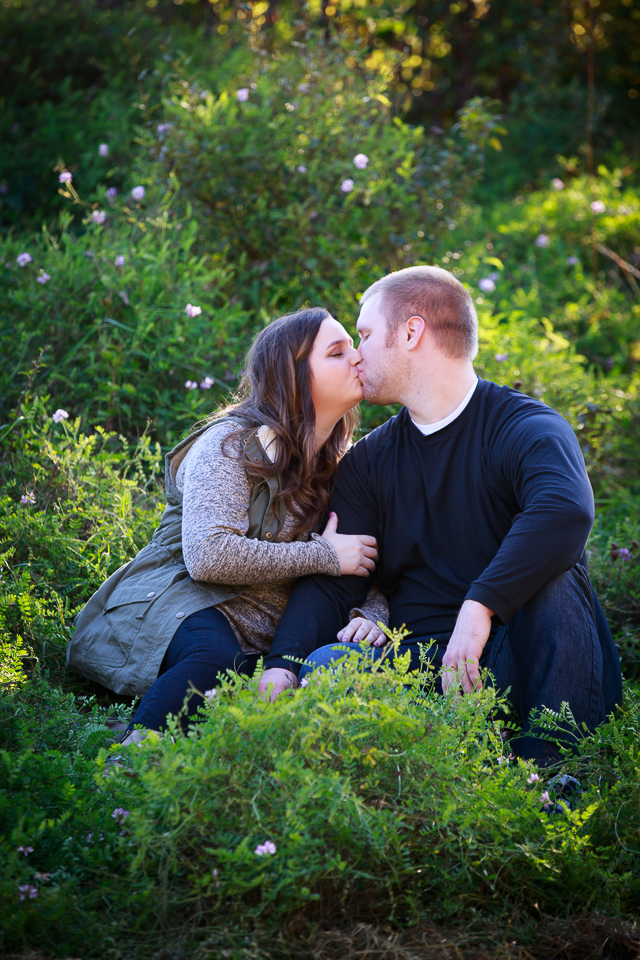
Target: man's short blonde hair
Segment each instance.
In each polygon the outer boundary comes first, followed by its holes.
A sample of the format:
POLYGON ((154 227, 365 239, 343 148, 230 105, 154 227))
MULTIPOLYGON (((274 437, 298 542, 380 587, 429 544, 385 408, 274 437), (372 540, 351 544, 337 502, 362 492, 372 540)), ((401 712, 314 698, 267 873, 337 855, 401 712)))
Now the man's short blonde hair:
POLYGON ((429 326, 437 345, 444 354, 452 358, 473 360, 478 351, 478 318, 471 296, 460 282, 450 273, 442 268, 434 266, 415 266, 393 272, 372 284, 362 295, 361 304, 378 293, 382 294, 382 309, 386 319, 389 345, 393 342, 399 324, 414 316, 420 316, 429 326))

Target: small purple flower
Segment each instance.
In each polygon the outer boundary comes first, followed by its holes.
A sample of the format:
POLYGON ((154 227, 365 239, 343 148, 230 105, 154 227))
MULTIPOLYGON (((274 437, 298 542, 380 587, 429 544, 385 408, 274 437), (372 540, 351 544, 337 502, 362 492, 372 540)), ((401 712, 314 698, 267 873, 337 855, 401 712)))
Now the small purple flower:
POLYGON ((114 187, 110 187, 106 192, 106 197, 109 203, 112 205, 114 204, 118 193, 117 189, 114 187))
POLYGON ((24 252, 17 256, 16 263, 21 267, 25 267, 28 263, 32 262, 32 258, 30 254, 26 252, 24 252))
POLYGON ((67 184, 71 183, 73 178, 71 173, 69 171, 65 171, 59 174, 59 183, 67 184))
POLYGON ((629 561, 631 558, 631 551, 627 548, 623 547, 619 548, 618 555, 619 559, 623 561, 629 561))
POLYGON ((38 891, 36 887, 32 885, 26 884, 19 887, 19 900, 23 901, 28 898, 33 899, 38 896, 38 891))
POLYGON ((356 168, 363 171, 367 167, 369 160, 368 156, 362 153, 359 153, 354 157, 353 162, 356 168))
POLYGON ((500 278, 500 272, 498 271, 493 271, 487 275, 489 279, 495 282, 497 282, 500 278))
POLYGON ((495 282, 491 278, 487 277, 482 279, 478 282, 478 286, 481 291, 488 293, 494 292, 496 288, 495 282))
POLYGON ((3 181, 0 182, 0 194, 7 194, 9 188, 7 182, 3 180, 3 181))
POLYGON ((132 189, 131 194, 132 198, 137 202, 142 201, 145 196, 145 188, 142 186, 137 186, 132 189))
POLYGON ((577 265, 580 263, 580 259, 576 256, 569 256, 566 261, 567 265, 571 265, 572 266, 577 265))
POLYGON ((197 381, 187 380, 184 385, 187 390, 194 390, 198 388, 198 384, 197 381))
POLYGON ((605 203, 601 200, 596 200, 591 203, 591 209, 594 214, 600 214, 605 212, 606 208, 605 203))
POLYGON ((36 500, 35 496, 33 491, 29 491, 21 496, 21 503, 26 506, 30 504, 35 504, 36 500))
POLYGON ((205 376, 200 384, 200 388, 205 390, 209 390, 214 385, 214 381, 210 376, 205 376))
POLYGON ((341 183, 340 190, 345 193, 348 193, 352 191, 354 187, 354 183, 353 179, 347 178, 341 183))
POLYGON ((36 281, 42 284, 46 284, 51 278, 51 277, 42 267, 39 271, 39 275, 36 281))
POLYGON ((304 677, 300 682, 299 687, 304 687, 308 686, 309 682, 309 681, 308 677, 304 677))
POLYGON ((560 191, 564 189, 565 185, 561 179, 556 177, 551 180, 552 186, 555 190, 560 191))
POLYGON ((20 852, 24 854, 24 856, 28 856, 33 850, 34 848, 30 846, 25 847, 21 845, 18 848, 18 852, 20 852))
POLYGON ((204 697, 211 701, 218 696, 218 691, 216 687, 204 692, 204 697))
POLYGON ((298 89, 300 93, 305 94, 309 91, 309 84, 305 82, 299 84, 298 89))
POLYGON ((118 825, 122 826, 125 822, 126 818, 130 815, 130 811, 126 810, 121 807, 115 808, 111 816, 117 821, 118 825))
POLYGON ((268 840, 263 843, 264 844, 259 844, 254 851, 257 856, 271 855, 275 854, 277 849, 275 844, 272 841, 268 840))
POLYGON ((157 134, 161 137, 170 129, 171 125, 167 123, 162 123, 157 125, 157 134))
POLYGON ((540 776, 536 773, 534 772, 533 771, 527 779, 527 783, 531 784, 540 780, 540 776))
POLYGON ((69 418, 69 414, 65 409, 59 408, 53 413, 52 418, 53 422, 58 423, 69 418))
POLYGON ((109 154, 109 147, 107 143, 101 143, 98 149, 99 155, 106 158, 109 154))
POLYGON ((495 356, 495 360, 500 363, 505 362, 508 358, 508 353, 496 353, 495 356))
POLYGON ((194 305, 188 303, 185 309, 187 316, 191 318, 195 317, 201 314, 202 310, 200 306, 194 305))
POLYGON ((93 832, 87 833, 86 840, 88 843, 92 843, 93 841, 93 832))
POLYGON ((307 168, 305 165, 301 164, 296 167, 298 173, 303 174, 307 172, 307 168))
POLYGON ((117 267, 123 267, 125 262, 125 258, 124 255, 117 255, 114 261, 114 265, 117 267))
POLYGON ((237 90, 236 96, 238 102, 246 102, 249 98, 249 88, 241 88, 237 90))
POLYGON ((104 224, 106 220, 106 213, 101 210, 96 210, 92 212, 91 219, 93 223, 100 224, 104 224))
POLYGON ((541 233, 536 237, 535 241, 535 245, 540 248, 545 248, 550 244, 550 239, 547 234, 541 233))
POLYGON ((545 808, 549 806, 551 801, 550 802, 550 797, 548 791, 544 791, 540 796, 539 801, 542 804, 544 804, 545 808))

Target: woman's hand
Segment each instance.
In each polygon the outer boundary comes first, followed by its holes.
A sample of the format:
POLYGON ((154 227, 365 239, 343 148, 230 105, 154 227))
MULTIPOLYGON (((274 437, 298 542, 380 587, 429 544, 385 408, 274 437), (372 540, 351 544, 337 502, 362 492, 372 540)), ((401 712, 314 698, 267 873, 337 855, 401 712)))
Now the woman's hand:
POLYGON ((337 639, 341 642, 368 643, 373 646, 378 647, 383 646, 389 639, 377 624, 370 620, 362 617, 355 617, 343 628, 337 633, 337 639))
POLYGON ((338 557, 341 575, 355 575, 365 577, 375 569, 375 562, 378 558, 377 543, 375 538, 367 535, 342 535, 337 533, 338 519, 336 514, 332 512, 321 536, 331 543, 338 557))
POLYGON ((286 690, 294 688, 298 686, 297 676, 292 671, 281 668, 269 668, 264 671, 260 680, 258 690, 258 697, 263 698, 269 697, 270 701, 274 702, 278 695, 286 690))

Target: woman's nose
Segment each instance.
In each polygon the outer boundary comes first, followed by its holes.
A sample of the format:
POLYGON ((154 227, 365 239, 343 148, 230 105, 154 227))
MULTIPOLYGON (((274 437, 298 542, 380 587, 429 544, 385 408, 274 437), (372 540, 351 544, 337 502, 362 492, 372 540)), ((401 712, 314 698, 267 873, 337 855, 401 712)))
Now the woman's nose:
POLYGON ((350 361, 352 365, 357 365, 362 361, 362 357, 358 348, 352 347, 351 352, 350 361))

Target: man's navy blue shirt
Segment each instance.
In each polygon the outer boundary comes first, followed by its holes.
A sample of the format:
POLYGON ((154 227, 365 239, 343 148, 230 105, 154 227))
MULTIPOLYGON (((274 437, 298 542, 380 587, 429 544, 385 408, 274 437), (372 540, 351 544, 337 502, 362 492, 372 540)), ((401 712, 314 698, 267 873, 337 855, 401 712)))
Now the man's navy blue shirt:
MULTIPOLYGON (((546 583, 582 559, 594 516, 593 496, 578 441, 568 422, 550 407, 517 391, 480 379, 470 402, 456 419, 438 431, 425 437, 411 420, 406 409, 354 445, 339 465, 330 508, 337 513, 339 534, 370 534, 378 540, 379 559, 375 576, 390 605, 390 627, 406 626, 416 638, 451 633, 463 600, 477 600, 495 612, 496 623, 504 623, 546 583)), ((316 576, 297 581, 264 665, 294 668, 288 656, 305 657, 316 648, 335 640, 337 631, 347 622, 350 608, 361 605, 371 582, 368 578, 316 576)))

